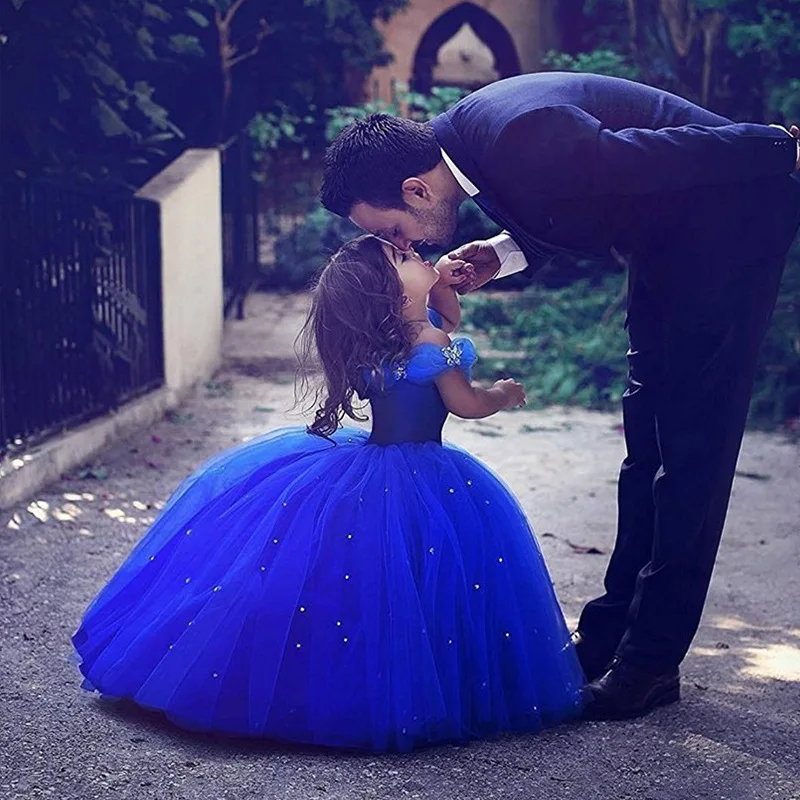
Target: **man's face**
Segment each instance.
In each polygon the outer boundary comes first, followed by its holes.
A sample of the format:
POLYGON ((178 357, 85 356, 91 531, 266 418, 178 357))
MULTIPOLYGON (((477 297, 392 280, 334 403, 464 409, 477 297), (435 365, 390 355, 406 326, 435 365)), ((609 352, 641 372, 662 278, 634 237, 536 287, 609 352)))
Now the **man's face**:
POLYGON ((444 246, 450 245, 457 224, 458 202, 441 199, 435 202, 424 202, 415 206, 406 205, 404 209, 385 209, 377 208, 366 203, 357 203, 351 210, 350 219, 361 228, 392 244, 402 251, 408 250, 414 243, 426 243, 444 246))

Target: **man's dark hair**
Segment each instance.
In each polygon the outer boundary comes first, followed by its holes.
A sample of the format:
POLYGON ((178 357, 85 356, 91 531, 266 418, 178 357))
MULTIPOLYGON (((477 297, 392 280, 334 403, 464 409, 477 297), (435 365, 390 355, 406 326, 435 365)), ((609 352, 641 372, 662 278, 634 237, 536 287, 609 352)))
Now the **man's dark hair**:
POLYGON ((356 121, 343 130, 328 147, 325 154, 323 181, 320 195, 322 203, 327 209, 346 218, 355 204, 365 202, 378 208, 404 208, 401 188, 403 181, 410 177, 420 175, 433 169, 441 159, 440 147, 430 124, 384 114, 374 114, 365 119, 356 121))

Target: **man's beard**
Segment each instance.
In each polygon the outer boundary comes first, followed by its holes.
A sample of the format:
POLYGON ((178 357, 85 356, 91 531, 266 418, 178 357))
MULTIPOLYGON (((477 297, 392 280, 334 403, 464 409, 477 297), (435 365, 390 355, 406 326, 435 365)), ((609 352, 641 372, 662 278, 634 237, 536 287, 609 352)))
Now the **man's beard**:
POLYGON ((409 206, 409 211, 418 222, 425 233, 425 242, 441 246, 448 246, 451 242, 457 226, 459 201, 440 200, 432 209, 416 209, 409 206))

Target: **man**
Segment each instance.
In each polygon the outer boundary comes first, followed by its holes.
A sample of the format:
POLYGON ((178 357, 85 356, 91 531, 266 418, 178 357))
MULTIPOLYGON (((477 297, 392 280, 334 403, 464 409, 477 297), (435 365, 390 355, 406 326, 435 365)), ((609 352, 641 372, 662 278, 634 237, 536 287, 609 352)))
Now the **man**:
POLYGON ((492 240, 465 245, 453 254, 476 267, 467 290, 544 261, 559 252, 604 257, 614 248, 628 258, 629 383, 622 402, 627 452, 619 478, 617 539, 605 579, 605 594, 585 606, 574 639, 589 685, 588 717, 631 718, 679 698, 679 667, 698 627, 721 536, 752 389, 758 351, 775 303, 786 254, 800 223, 800 144, 797 129, 732 122, 673 95, 621 79, 574 73, 540 73, 503 80, 475 92, 427 124, 377 115, 348 127, 328 148, 321 198, 326 207, 405 250, 414 242, 450 243, 460 203, 470 197, 505 230, 492 240))

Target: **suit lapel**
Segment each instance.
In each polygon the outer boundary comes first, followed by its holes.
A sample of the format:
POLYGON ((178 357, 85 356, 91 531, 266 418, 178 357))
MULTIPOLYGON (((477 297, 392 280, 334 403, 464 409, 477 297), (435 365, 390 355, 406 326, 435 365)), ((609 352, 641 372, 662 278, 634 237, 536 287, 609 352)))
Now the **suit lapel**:
MULTIPOLYGON (((573 253, 573 251, 554 245, 539 238, 517 223, 510 213, 488 187, 492 186, 490 176, 484 174, 480 166, 483 161, 483 152, 472 153, 464 145, 460 136, 446 112, 434 118, 431 123, 439 144, 457 166, 479 190, 479 194, 472 198, 483 212, 503 229, 508 231, 524 252, 529 263, 539 262, 551 258, 559 253, 573 253)), ((549 228, 547 223, 542 230, 549 228)))

